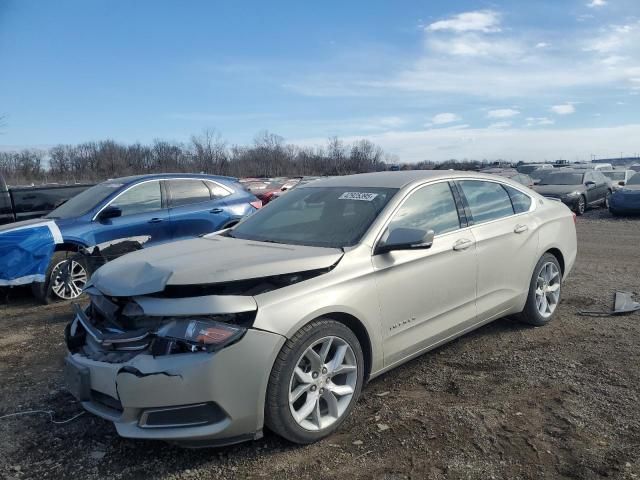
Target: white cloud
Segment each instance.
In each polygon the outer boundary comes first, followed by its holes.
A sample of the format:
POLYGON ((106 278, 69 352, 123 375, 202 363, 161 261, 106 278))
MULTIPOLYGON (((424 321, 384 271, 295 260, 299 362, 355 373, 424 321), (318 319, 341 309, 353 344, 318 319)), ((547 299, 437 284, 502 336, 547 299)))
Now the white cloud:
POLYGON ((434 53, 441 53, 458 56, 480 56, 505 57, 521 55, 524 49, 516 42, 509 40, 486 39, 486 37, 476 34, 471 33, 453 37, 443 38, 431 38, 427 39, 427 45, 434 53))
POLYGON ((545 42, 538 42, 535 46, 535 48, 541 48, 539 49, 545 48, 550 46, 550 44, 545 42))
POLYGON ((436 21, 427 26, 425 30, 434 32, 439 31, 447 31, 459 33, 464 32, 472 32, 470 31, 489 33, 500 31, 500 13, 490 10, 465 12, 451 17, 445 20, 436 21))
POLYGON ((511 108, 505 108, 507 109, 502 109, 490 110, 487 114, 487 118, 510 118, 519 115, 520 113, 519 111, 511 108))
POLYGON ((526 120, 526 127, 541 126, 546 126, 555 124, 555 121, 546 117, 527 117, 526 120))
POLYGON ((591 0, 591 2, 586 5, 590 8, 596 8, 605 6, 607 3, 607 1, 605 0, 591 0))
MULTIPOLYGON (((640 123, 614 127, 559 129, 501 129, 497 128, 437 129, 414 131, 389 132, 365 137, 392 154, 397 154, 404 162, 414 162, 427 159, 437 161, 452 159, 496 159, 500 158, 509 160, 540 161, 562 158, 573 160, 587 160, 594 154, 601 158, 619 156, 621 152, 635 152, 637 148, 637 138, 640 138, 640 123)), ((308 139, 290 139, 294 143, 304 145, 325 145, 326 137, 308 139)), ((341 139, 348 143, 361 139, 363 137, 349 137, 341 139)))
POLYGON ((555 105, 550 108, 550 110, 554 113, 558 115, 567 115, 572 114, 575 112, 575 108, 573 104, 569 103, 564 103, 566 104, 555 105))
POLYGON ((503 129, 511 127, 512 123, 507 121, 502 121, 504 122, 498 122, 492 123, 487 127, 490 129, 503 129))
POLYGON ((432 117, 431 123, 435 125, 439 125, 451 123, 460 121, 461 117, 453 113, 446 112, 444 113, 439 113, 432 117))

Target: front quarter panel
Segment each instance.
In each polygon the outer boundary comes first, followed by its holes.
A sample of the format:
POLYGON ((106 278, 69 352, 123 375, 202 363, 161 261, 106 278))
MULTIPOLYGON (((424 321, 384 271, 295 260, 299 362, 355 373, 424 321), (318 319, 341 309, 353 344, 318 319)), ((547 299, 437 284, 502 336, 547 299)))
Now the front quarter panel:
POLYGON ((255 297, 258 305, 258 313, 253 326, 291 338, 304 325, 317 318, 337 313, 349 315, 356 318, 364 325, 370 339, 372 359, 371 373, 381 369, 383 364, 380 333, 381 329, 380 308, 375 286, 370 251, 365 245, 361 245, 353 250, 346 253, 335 268, 330 272, 288 287, 281 288, 255 297))

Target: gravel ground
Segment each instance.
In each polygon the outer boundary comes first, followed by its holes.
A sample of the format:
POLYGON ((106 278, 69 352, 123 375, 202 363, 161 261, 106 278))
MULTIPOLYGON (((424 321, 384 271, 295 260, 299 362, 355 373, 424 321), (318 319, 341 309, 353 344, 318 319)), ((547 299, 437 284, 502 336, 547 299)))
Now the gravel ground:
MULTIPOLYGON (((547 328, 533 328, 502 319, 408 363, 369 383, 354 411, 338 433, 312 446, 298 447, 267 433, 262 440, 220 449, 183 450, 160 442, 131 441, 119 438, 111 424, 88 414, 64 425, 51 424, 45 414, 0 420, 0 478, 161 478, 165 479, 234 478, 376 478, 381 479, 438 478, 640 478, 640 314, 621 317, 592 318, 576 316, 576 309, 609 309, 615 288, 640 292, 640 219, 614 219, 604 210, 595 210, 578 219, 579 260, 565 286, 557 317, 547 328)), ((17 291, 0 311, 0 415, 24 410, 43 409, 55 411, 55 419, 68 419, 82 410, 62 386, 63 329, 70 316, 70 305, 37 306, 25 292, 17 291)))

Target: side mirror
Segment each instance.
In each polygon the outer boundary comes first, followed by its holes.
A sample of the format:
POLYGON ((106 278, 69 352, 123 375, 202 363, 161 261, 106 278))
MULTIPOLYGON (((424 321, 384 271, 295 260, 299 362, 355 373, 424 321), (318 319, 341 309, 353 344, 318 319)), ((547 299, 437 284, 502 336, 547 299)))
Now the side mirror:
POLYGON ((397 228, 387 232, 386 238, 380 242, 376 248, 374 254, 381 254, 396 250, 428 249, 432 246, 435 234, 433 230, 424 231, 420 229, 406 228, 397 228))
POLYGON ((122 216, 122 211, 119 207, 109 206, 100 212, 98 219, 100 221, 104 221, 109 219, 116 218, 122 216))
POLYGON ((595 188, 596 184, 594 181, 587 181, 586 183, 585 181, 585 186, 589 189, 595 188))
POLYGON ((623 186, 625 186, 626 182, 624 181, 620 181, 619 180, 618 185, 623 186))

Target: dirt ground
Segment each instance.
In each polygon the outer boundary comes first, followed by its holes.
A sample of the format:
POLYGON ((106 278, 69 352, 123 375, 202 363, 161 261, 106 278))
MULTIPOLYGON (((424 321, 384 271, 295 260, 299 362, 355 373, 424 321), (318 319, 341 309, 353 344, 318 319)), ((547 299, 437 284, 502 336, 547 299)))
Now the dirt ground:
MULTIPOLYGON (((578 219, 579 260, 565 287, 557 318, 548 327, 532 328, 503 319, 408 363, 369 383, 350 418, 339 432, 315 445, 300 447, 288 443, 267 432, 262 440, 220 449, 183 450, 160 442, 131 441, 119 438, 111 424, 88 414, 62 426, 50 423, 46 414, 0 419, 0 478, 38 478, 191 479, 220 478, 365 478, 388 479, 419 478, 485 479, 496 478, 640 478, 640 314, 622 317, 592 318, 575 315, 580 308, 609 309, 615 288, 640 292, 640 219, 612 219, 607 211, 595 210, 578 219)), ((0 415, 32 409, 54 410, 56 419, 68 419, 82 410, 62 386, 63 329, 70 316, 70 305, 38 306, 26 292, 14 292, 8 306, 0 306, 0 415)))

